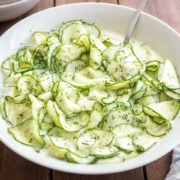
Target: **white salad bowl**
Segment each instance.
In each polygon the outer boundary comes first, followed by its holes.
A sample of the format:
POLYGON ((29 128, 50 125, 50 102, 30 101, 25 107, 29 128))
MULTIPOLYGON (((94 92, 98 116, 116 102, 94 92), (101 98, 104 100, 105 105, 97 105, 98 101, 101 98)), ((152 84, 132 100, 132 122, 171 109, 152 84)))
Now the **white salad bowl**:
MULTIPOLYGON (((95 23, 102 29, 108 30, 123 34, 126 32, 129 21, 134 11, 134 9, 117 5, 98 3, 81 3, 79 4, 75 4, 65 5, 45 10, 26 18, 13 26, 0 37, 0 60, 1 62, 17 50, 21 46, 23 42, 27 40, 34 31, 39 31, 50 30, 59 26, 62 22, 74 19, 82 19, 86 21, 95 23)), ((99 164, 92 164, 88 165, 80 164, 74 164, 61 160, 50 157, 43 153, 37 153, 31 148, 15 141, 7 132, 8 124, 0 117, 0 139, 5 145, 18 154, 27 159, 42 166, 61 171, 84 174, 103 174, 119 172, 130 170, 147 164, 158 159, 173 149, 180 141, 180 119, 174 120, 172 130, 148 151, 134 158, 121 163, 99 164)), ((178 74, 180 75, 179 57, 180 53, 179 49, 180 45, 180 35, 168 25, 158 19, 147 14, 143 13, 133 36, 138 40, 147 44, 156 50, 164 59, 169 58, 175 66, 178 74)), ((0 75, 1 85, 2 87, 2 75, 0 75)))
POLYGON ((0 0, 0 18, 0 22, 11 20, 16 18, 22 15, 27 12, 35 6, 40 0, 8 0, 6 4, 6 1, 4 0, 0 0), (3 5, 1 5, 2 2, 3 5))

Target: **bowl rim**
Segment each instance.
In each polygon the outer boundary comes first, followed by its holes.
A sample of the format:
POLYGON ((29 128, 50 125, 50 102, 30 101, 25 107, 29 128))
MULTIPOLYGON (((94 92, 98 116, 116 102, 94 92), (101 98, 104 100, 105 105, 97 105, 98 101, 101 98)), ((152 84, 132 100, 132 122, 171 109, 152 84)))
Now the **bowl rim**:
MULTIPOLYGON (((93 175, 102 174, 108 174, 122 172, 127 171, 144 166, 158 159, 163 156, 169 152, 179 143, 180 143, 179 141, 175 141, 173 145, 175 145, 170 147, 169 147, 157 156, 154 158, 150 160, 145 160, 145 161, 138 164, 139 165, 133 164, 129 167, 123 168, 125 169, 119 167, 114 169, 110 168, 104 168, 105 167, 104 166, 108 166, 108 164, 102 164, 103 168, 99 169, 92 168, 93 165, 89 165, 83 164, 84 165, 78 164, 67 163, 67 166, 57 166, 52 164, 48 164, 48 162, 43 162, 42 164, 43 156, 38 159, 29 155, 25 153, 21 154, 22 151, 17 148, 13 148, 13 144, 12 146, 10 142, 4 140, 0 134, 0 141, 14 152, 24 158, 34 163, 44 167, 59 171, 78 174, 89 174, 93 175)), ((76 6, 90 5, 95 6, 108 6, 113 8, 117 8, 117 7, 132 11, 136 11, 134 10, 136 9, 125 6, 114 4, 104 3, 84 2, 83 3, 79 3, 67 4, 46 9, 33 14, 25 18, 12 26, 0 36, 3 36, 7 34, 5 33, 7 33, 17 25, 21 23, 34 16, 40 15, 41 13, 45 13, 49 11, 53 11, 53 9, 64 8, 62 7, 71 6, 73 7, 76 6)), ((142 14, 156 21, 167 28, 173 33, 180 39, 180 34, 176 31, 169 25, 161 20, 151 15, 144 12, 142 14)), ((29 1, 27 0, 22 0, 25 1, 29 1)), ((62 161, 64 160, 60 160, 58 161, 62 161)))

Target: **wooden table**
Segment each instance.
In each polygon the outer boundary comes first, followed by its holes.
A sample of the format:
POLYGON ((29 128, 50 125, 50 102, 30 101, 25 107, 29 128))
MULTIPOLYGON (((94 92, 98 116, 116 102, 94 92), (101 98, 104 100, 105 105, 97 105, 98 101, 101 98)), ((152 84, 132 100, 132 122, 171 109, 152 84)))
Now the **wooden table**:
MULTIPOLYGON (((163 180, 167 173, 168 172, 171 160, 171 153, 170 153, 158 160, 146 166, 133 170, 127 172, 108 175, 89 176, 87 175, 77 175, 60 172, 55 171, 39 166, 28 161, 17 155, 10 150, 1 143, 0 144, 0 180, 92 180, 147 180, 163 180)), ((156 16, 166 22, 174 28, 180 33, 180 0, 149 0, 145 9, 146 12, 155 16, 156 16)), ((86 0, 42 0, 36 7, 29 12, 18 19, 8 22, 4 23, 0 23, 0 34, 4 32, 8 28, 15 23, 21 19, 31 14, 36 12, 47 8, 64 4, 68 3, 85 2, 91 2, 89 1, 100 2, 111 3, 124 5, 132 7, 136 7, 138 0, 86 0)))

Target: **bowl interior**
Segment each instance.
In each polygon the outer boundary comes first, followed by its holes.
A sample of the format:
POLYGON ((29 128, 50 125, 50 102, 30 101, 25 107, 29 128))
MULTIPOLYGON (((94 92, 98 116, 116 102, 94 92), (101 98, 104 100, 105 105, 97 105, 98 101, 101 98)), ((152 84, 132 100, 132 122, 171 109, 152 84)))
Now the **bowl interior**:
MULTIPOLYGON (((0 47, 0 60, 1 62, 7 57, 17 50, 21 46, 23 42, 27 40, 34 31, 50 30, 59 26, 62 22, 74 19, 82 19, 97 24, 100 28, 118 33, 124 34, 126 31, 128 23, 134 11, 134 10, 126 7, 114 5, 98 3, 85 3, 81 4, 76 4, 66 5, 46 10, 31 16, 16 24, 1 36, 0 47)), ((157 144, 148 151, 133 159, 127 161, 123 163, 86 165, 72 164, 49 157, 42 153, 37 153, 29 147, 20 144, 15 141, 8 135, 7 130, 8 124, 0 117, 0 138, 2 142, 14 151, 24 157, 36 163, 53 169, 76 173, 87 174, 101 174, 125 171, 147 164, 159 158, 174 148, 175 145, 179 142, 180 132, 180 119, 175 119, 172 131, 157 144)), ((180 75, 179 57, 180 37, 174 30, 161 21, 146 14, 142 14, 139 22, 134 34, 134 38, 149 45, 157 51, 164 58, 169 58, 174 64, 179 75, 180 75)), ((0 76, 0 87, 2 87, 2 76, 0 76)))

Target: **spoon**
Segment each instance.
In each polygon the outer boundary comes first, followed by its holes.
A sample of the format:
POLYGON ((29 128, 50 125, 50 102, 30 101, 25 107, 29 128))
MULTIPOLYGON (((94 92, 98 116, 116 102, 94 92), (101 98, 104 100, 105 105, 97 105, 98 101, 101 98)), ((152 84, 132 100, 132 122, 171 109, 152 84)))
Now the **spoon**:
POLYGON ((139 4, 136 11, 134 13, 132 17, 128 26, 128 29, 123 42, 125 44, 129 43, 129 41, 133 32, 134 29, 140 17, 142 11, 147 2, 147 0, 140 0, 139 4))

